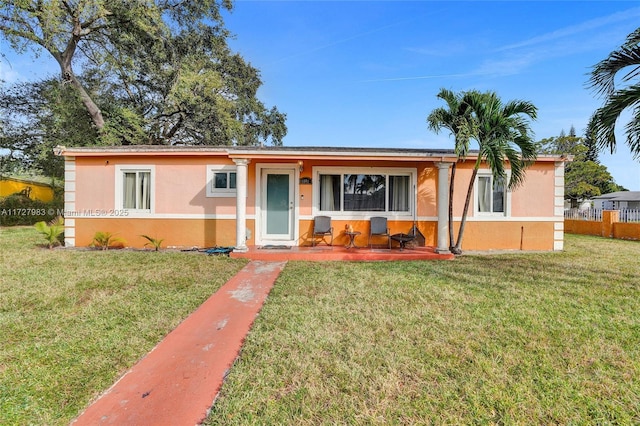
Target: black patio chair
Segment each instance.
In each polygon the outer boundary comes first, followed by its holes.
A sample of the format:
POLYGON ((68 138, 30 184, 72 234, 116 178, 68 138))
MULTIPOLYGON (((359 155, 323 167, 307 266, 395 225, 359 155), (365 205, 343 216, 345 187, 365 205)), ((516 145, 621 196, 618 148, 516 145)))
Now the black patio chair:
POLYGON ((370 220, 369 244, 369 248, 373 247, 372 246, 372 241, 371 241, 373 237, 386 237, 388 241, 388 248, 391 249, 391 242, 390 233, 389 229, 387 225, 387 217, 371 217, 370 220))
POLYGON ((331 217, 327 216, 318 216, 314 218, 314 226, 312 236, 312 247, 315 246, 315 241, 317 237, 321 237, 321 241, 325 241, 325 237, 330 236, 330 241, 327 245, 332 246, 333 240, 333 228, 331 222, 331 217))

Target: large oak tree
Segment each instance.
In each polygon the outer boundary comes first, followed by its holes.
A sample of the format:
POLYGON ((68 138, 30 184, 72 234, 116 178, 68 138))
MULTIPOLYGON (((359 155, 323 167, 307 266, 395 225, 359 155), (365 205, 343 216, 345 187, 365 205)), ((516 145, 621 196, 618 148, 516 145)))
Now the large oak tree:
POLYGON ((189 2, 165 0, 148 1, 112 0, 0 1, 0 33, 18 53, 32 52, 49 54, 58 63, 62 82, 74 88, 91 124, 97 131, 96 143, 117 144, 194 144, 253 145, 265 143, 280 145, 286 132, 285 116, 274 107, 269 109, 257 99, 257 91, 262 83, 258 71, 227 46, 229 32, 224 28, 221 11, 233 9, 230 0, 189 2))

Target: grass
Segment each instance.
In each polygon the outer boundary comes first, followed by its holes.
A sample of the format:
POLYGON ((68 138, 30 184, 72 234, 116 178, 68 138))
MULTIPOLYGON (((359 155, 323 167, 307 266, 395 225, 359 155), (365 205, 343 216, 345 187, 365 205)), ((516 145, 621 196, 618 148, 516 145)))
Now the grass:
POLYGON ((290 262, 279 278, 244 345, 243 350, 207 420, 207 425, 297 424, 640 424, 640 243, 567 234, 565 253, 468 255, 451 262, 355 263, 339 262, 318 264, 290 262))
MULTIPOLYGON (((206 423, 210 424, 640 424, 640 242, 620 241, 567 234, 565 253, 466 255, 454 261, 366 263, 346 262, 317 263, 289 262, 260 313, 206 423)), ((49 250, 36 247, 45 242, 32 227, 0 230, 0 331, 0 424, 67 424, 91 401, 241 267, 243 262, 191 253, 49 250)))
POLYGON ((241 268, 246 262, 222 257, 207 256, 201 253, 112 251, 48 250, 41 247, 46 241, 31 227, 0 229, 0 388, 0 425, 67 425, 95 397, 112 385, 117 378, 158 343, 161 339, 241 268))

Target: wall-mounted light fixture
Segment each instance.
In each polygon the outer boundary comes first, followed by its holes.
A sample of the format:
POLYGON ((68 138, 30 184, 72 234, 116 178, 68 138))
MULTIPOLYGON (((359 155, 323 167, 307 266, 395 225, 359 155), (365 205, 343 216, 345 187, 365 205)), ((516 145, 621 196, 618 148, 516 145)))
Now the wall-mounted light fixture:
POLYGON ((304 164, 302 160, 299 160, 298 162, 299 170, 301 173, 304 169, 304 164))

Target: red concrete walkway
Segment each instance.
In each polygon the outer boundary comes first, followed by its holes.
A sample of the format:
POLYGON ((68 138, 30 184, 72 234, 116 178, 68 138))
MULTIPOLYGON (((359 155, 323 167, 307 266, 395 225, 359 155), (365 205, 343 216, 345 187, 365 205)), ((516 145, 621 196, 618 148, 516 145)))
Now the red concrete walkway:
POLYGON ((97 400, 84 411, 72 424, 77 426, 90 425, 155 425, 197 425, 205 419, 223 383, 224 378, 239 353, 242 343, 263 303, 286 262, 274 262, 252 261, 185 320, 97 400))

